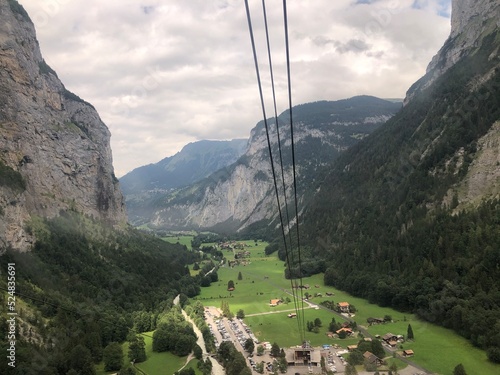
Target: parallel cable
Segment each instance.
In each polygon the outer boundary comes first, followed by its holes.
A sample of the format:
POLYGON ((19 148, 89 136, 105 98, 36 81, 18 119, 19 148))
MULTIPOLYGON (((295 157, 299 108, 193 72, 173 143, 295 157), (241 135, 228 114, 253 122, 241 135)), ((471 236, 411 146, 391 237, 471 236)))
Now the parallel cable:
MULTIPOLYGON (((292 243, 293 245, 290 222, 291 223, 288 204, 286 188, 284 167, 281 144, 278 115, 277 112, 277 106, 273 67, 270 43, 265 0, 262 0, 262 4, 266 38, 269 68, 273 101, 273 105, 276 129, 277 137, 277 142, 279 154, 279 163, 281 171, 281 178, 284 200, 284 205, 286 216, 286 223, 290 246, 291 264, 295 264, 293 248, 292 243)), ((292 285, 292 295, 294 299, 295 307, 298 313, 296 298, 297 298, 295 290, 297 287, 296 282, 294 288, 291 268, 288 262, 288 268, 290 272, 290 277, 292 285)), ((287 258, 288 256, 288 250, 285 242, 285 252, 287 258)), ((278 205, 281 206, 278 198, 278 205)), ((297 320, 300 320, 299 315, 297 320)), ((282 226, 282 231, 283 230, 283 223, 282 226)))
MULTIPOLYGON (((303 289, 302 280, 301 255, 299 225, 299 217, 297 193, 296 165, 295 158, 294 133, 293 123, 292 104, 291 81, 290 56, 289 49, 288 26, 288 22, 286 0, 283 0, 284 27, 285 37, 286 61, 287 69, 288 91, 290 126, 291 143, 292 157, 293 175, 294 195, 295 205, 296 221, 297 241, 299 272, 301 296, 301 300, 303 301, 303 289)), ((302 301, 302 311, 304 311, 304 306, 302 301)), ((302 314, 303 320, 304 318, 304 314, 302 314)), ((305 323, 304 319, 303 323, 305 323)))
MULTIPOLYGON (((267 139, 268 151, 270 156, 271 168, 275 192, 277 200, 279 214, 286 255, 286 260, 289 268, 291 270, 286 241, 286 236, 283 221, 283 216, 280 203, 276 175, 273 158, 266 112, 265 107, 261 81, 254 37, 253 30, 248 2, 248 0, 245 0, 245 5, 249 30, 253 54, 256 73, 263 116, 267 139)), ((303 328, 300 321, 299 315, 297 321, 299 332, 302 338, 303 328)), ((291 279, 292 293, 294 292, 293 283, 291 279)), ((296 310, 298 315, 298 308, 296 304, 296 310)), ((294 298, 294 302, 296 303, 296 298, 294 298)), ((303 304, 302 306, 302 312, 303 310, 303 304)), ((302 320, 303 325, 304 320, 302 320)))

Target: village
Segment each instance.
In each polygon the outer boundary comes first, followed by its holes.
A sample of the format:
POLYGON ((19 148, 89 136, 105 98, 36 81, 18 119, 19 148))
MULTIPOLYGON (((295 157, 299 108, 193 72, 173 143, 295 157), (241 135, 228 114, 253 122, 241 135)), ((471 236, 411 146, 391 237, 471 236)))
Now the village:
MULTIPOLYGON (((385 349, 382 356, 378 356, 368 350, 363 349, 362 360, 366 367, 374 371, 359 374, 372 374, 378 370, 380 374, 389 374, 390 370, 383 358, 396 355, 406 358, 412 357, 415 353, 411 350, 404 350, 399 352, 396 350, 398 343, 404 342, 404 335, 395 335, 390 332, 382 336, 377 335, 373 338, 364 336, 357 345, 348 345, 344 348, 338 344, 324 344, 314 348, 306 342, 287 348, 280 348, 283 352, 286 360, 287 370, 280 373, 293 374, 308 374, 329 372, 336 373, 345 373, 347 364, 346 358, 349 354, 360 351, 358 345, 364 348, 370 347, 373 340, 379 341, 385 349)), ((215 341, 217 347, 224 341, 231 341, 235 346, 248 360, 248 364, 255 373, 277 373, 278 358, 272 355, 273 344, 269 342, 260 342, 247 325, 242 319, 227 319, 219 308, 212 307, 205 307, 205 318, 215 341), (249 338, 253 341, 257 350, 249 352, 246 348, 246 342, 249 338)), ((361 333, 352 328, 352 323, 347 321, 342 323, 340 328, 334 332, 327 332, 327 338, 350 337, 361 333)), ((335 311, 346 317, 352 317, 348 302, 338 302, 335 311)), ((409 365, 405 370, 397 373, 403 375, 413 375, 420 374, 419 370, 409 365)), ((270 307, 279 306, 283 301, 279 299, 273 299, 268 302, 270 307)), ((385 324, 384 319, 371 318, 369 324, 385 324)), ((288 319, 293 319, 298 315, 292 312, 285 315, 288 319)))

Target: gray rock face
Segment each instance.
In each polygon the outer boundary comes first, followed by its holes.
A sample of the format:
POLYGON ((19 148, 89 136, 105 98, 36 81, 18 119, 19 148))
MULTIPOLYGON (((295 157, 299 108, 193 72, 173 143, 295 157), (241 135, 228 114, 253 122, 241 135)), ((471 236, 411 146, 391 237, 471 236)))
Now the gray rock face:
POLYGON ((27 229, 27 224, 32 216, 53 217, 63 210, 71 209, 114 223, 127 222, 122 195, 117 180, 114 175, 110 145, 110 132, 92 106, 65 89, 55 72, 45 63, 41 55, 33 24, 24 10, 14 1, 0 0, 0 162, 22 176, 26 188, 21 191, 0 183, 0 246, 11 246, 16 249, 28 250, 34 239, 27 229))
POLYGON ((494 30, 500 28, 500 2, 497 0, 453 0, 452 5, 451 28, 450 36, 438 53, 433 58, 427 68, 427 72, 425 76, 414 84, 408 91, 404 102, 405 104, 412 99, 415 93, 428 87, 445 72, 462 58, 472 53, 480 44, 484 36, 490 33, 494 30))
MULTIPOLYGON (((168 196, 156 197, 152 209, 144 219, 159 228, 170 229, 211 229, 226 232, 235 232, 244 230, 255 224, 264 225, 272 225, 276 224, 278 210, 272 175, 265 128, 262 121, 251 132, 246 152, 236 163, 213 174, 200 182, 168 196)), ((304 195, 308 187, 315 183, 319 169, 330 163, 341 153, 384 123, 400 109, 400 103, 393 103, 373 97, 357 97, 335 102, 320 102, 304 104, 294 108, 294 141, 297 158, 298 195, 301 206, 309 198, 304 195)), ((291 141, 289 131, 282 132, 287 128, 289 119, 287 111, 280 116, 280 136, 288 201, 289 206, 293 201, 293 178, 291 160, 291 141)), ((274 120, 269 121, 271 143, 278 181, 282 181, 279 166, 278 139, 274 120)), ((284 196, 281 192, 281 206, 284 211, 284 196)), ((289 215, 294 215, 292 208, 289 215)))

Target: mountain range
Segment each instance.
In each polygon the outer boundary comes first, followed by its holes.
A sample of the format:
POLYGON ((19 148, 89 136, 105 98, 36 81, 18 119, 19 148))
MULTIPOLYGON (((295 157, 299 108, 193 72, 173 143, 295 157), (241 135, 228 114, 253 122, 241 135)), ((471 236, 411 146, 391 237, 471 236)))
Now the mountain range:
MULTIPOLYGON (((210 229, 231 233, 258 226, 262 227, 277 219, 272 175, 264 121, 260 121, 252 130, 246 150, 237 160, 203 179, 186 187, 167 192, 157 190, 141 193, 127 193, 133 190, 128 174, 121 180, 126 195, 129 217, 133 223, 140 224, 149 223, 153 228, 170 229, 210 229)), ((359 96, 348 99, 336 101, 323 101, 299 105, 293 108, 295 128, 295 142, 298 165, 301 197, 307 190, 307 186, 315 185, 318 170, 331 163, 338 155, 370 134, 398 111, 401 107, 401 103, 384 100, 368 96, 359 96)), ((291 170, 291 147, 289 126, 289 114, 287 110, 278 117, 279 126, 277 131, 275 118, 268 121, 272 151, 275 157, 277 171, 281 172, 278 162, 280 149, 283 161, 285 179, 289 181, 291 170), (278 149, 278 130, 280 134, 280 144, 278 149)), ((153 180, 159 180, 170 175, 157 168, 153 180)), ((187 155, 187 148, 177 156, 187 155)), ((183 170, 184 164, 176 164, 183 170)))

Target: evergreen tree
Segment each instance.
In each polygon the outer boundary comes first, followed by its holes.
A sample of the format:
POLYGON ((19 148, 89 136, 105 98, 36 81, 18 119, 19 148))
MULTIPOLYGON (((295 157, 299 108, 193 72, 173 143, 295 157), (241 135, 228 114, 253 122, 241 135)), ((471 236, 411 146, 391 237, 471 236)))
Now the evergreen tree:
POLYGON ((409 325, 408 323, 407 334, 407 340, 414 340, 414 335, 413 330, 410 323, 409 325))
POLYGON ((357 375, 358 373, 356 369, 353 365, 349 364, 345 367, 345 375, 357 375))
POLYGON ((240 280, 242 280, 243 279, 241 271, 238 273, 238 275, 237 279, 240 280))
POLYGON ((236 288, 235 287, 235 285, 233 280, 229 280, 228 283, 227 288, 228 290, 236 288))
POLYGON ((463 365, 461 364, 460 364, 456 366, 453 371, 453 375, 467 375, 466 371, 465 370, 463 365))
POLYGON ((279 357, 280 353, 280 349, 279 345, 275 342, 272 345, 270 354, 274 357, 279 357))

